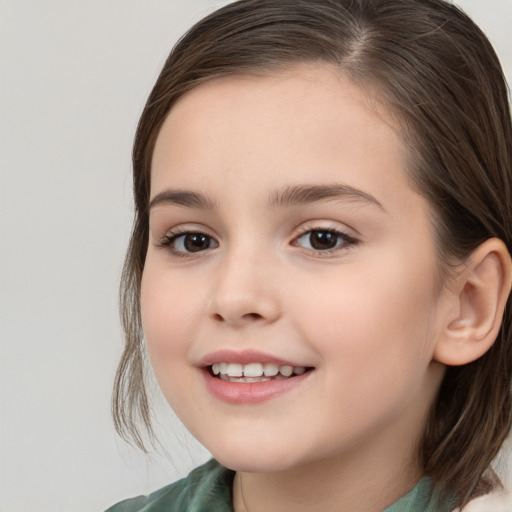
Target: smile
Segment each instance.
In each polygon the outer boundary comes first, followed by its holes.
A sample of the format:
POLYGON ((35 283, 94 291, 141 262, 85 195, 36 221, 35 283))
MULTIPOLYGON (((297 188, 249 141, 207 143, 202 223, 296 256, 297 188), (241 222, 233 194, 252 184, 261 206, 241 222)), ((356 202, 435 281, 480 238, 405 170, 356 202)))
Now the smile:
POLYGON ((206 388, 214 397, 230 404, 253 404, 263 402, 291 392, 295 389, 302 388, 304 382, 309 381, 315 372, 315 367, 288 360, 275 355, 251 349, 240 350, 222 349, 211 353, 199 360, 197 365, 202 375, 206 388))
POLYGON ((309 369, 302 366, 279 365, 272 363, 263 363, 253 362, 246 364, 221 362, 219 363, 213 363, 210 367, 211 374, 224 381, 231 382, 251 383, 264 382, 271 380, 281 380, 304 374, 309 369))

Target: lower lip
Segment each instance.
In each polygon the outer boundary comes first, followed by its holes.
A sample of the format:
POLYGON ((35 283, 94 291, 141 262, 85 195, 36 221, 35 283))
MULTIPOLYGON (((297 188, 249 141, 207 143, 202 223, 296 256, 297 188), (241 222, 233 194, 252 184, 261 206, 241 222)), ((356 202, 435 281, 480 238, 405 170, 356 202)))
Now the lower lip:
POLYGON ((212 376, 208 369, 203 369, 202 372, 208 391, 217 398, 225 402, 233 404, 243 404, 256 403, 266 401, 290 391, 301 385, 309 376, 312 372, 312 370, 307 371, 301 375, 279 380, 270 380, 262 382, 248 383, 241 383, 224 381, 217 377, 212 376))

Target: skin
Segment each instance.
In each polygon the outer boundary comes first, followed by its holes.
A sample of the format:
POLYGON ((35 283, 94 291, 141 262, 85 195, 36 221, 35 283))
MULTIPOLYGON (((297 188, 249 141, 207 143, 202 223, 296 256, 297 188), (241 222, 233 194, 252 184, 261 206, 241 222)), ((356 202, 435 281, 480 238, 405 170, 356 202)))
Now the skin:
POLYGON ((153 206, 150 215, 150 238, 142 283, 142 319, 150 360, 165 397, 190 431, 221 463, 238 471, 233 491, 236 511, 245 509, 239 488, 241 474, 245 503, 250 511, 336 511, 342 502, 344 512, 380 511, 411 489, 422 475, 415 453, 431 406, 445 370, 433 357, 454 307, 450 294, 434 287, 438 268, 427 201, 413 190, 407 176, 406 151, 392 123, 361 90, 328 66, 303 66, 265 76, 244 76, 215 79, 190 90, 175 105, 160 131, 153 156, 151 194, 152 199, 172 188, 200 193, 208 198, 213 209, 164 201, 153 206), (214 350, 253 348, 314 369, 301 385, 268 401, 254 404, 227 404, 207 392, 198 362, 214 350), (268 205, 277 190, 298 186, 320 186, 342 184, 362 193, 298 204, 268 205), (310 230, 347 232, 350 242, 341 238, 333 251, 311 249, 310 230), (206 249, 192 253, 185 252, 182 238, 162 248, 162 240, 177 233, 198 232, 208 235, 206 249))

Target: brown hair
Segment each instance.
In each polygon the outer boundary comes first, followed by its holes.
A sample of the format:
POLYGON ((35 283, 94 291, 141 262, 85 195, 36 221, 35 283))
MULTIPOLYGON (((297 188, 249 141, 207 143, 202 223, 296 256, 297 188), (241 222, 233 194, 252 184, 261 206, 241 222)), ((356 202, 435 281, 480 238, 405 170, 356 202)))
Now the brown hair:
MULTIPOLYGON (((139 122, 133 150, 135 219, 122 277, 120 310, 127 341, 116 377, 113 404, 117 432, 144 448, 140 421, 151 432, 150 409, 144 385, 145 361, 140 312, 140 285, 148 242, 148 211, 151 158, 160 127, 176 100, 186 91, 207 80, 231 74, 266 72, 298 63, 329 62, 357 84, 374 92, 399 122, 410 154, 412 184, 430 201, 436 230, 440 266, 446 276, 453 261, 463 261, 480 243, 493 236, 503 240, 511 253, 512 199, 512 131, 506 83, 497 57, 485 35, 460 9, 442 0, 241 0, 225 6, 196 24, 174 47, 150 95, 139 122)), ((512 359, 511 305, 509 300, 497 341, 485 355, 469 365, 448 368, 436 402, 431 410, 420 454, 425 473, 433 477, 438 492, 454 492, 459 506, 500 483, 489 466, 510 430, 512 359)))

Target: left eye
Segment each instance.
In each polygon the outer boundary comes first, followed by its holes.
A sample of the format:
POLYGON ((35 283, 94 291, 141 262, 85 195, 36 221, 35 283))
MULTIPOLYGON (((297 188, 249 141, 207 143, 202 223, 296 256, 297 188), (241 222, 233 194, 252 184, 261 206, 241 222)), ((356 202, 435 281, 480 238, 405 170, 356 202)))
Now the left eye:
POLYGON ((307 249, 310 249, 316 251, 328 251, 336 248, 346 243, 350 243, 352 238, 343 233, 332 230, 310 230, 298 238, 296 240, 295 244, 307 249))
POLYGON ((211 237, 203 233, 197 232, 198 233, 192 232, 172 236, 168 241, 168 245, 171 245, 174 251, 180 253, 193 253, 203 251, 212 248, 217 247, 215 240, 211 237))

